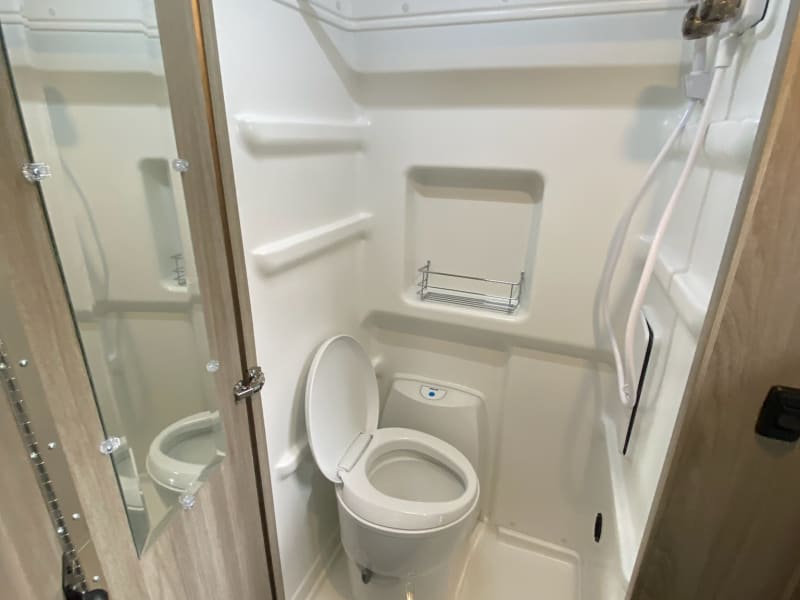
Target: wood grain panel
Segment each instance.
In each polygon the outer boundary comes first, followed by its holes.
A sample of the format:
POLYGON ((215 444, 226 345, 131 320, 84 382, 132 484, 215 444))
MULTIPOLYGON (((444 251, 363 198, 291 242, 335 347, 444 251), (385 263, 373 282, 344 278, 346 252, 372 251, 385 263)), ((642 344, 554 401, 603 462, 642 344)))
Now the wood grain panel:
MULTIPOLYGON (((0 472, 0 564, 0 578, 2 582, 4 595, 11 598, 35 598, 45 600, 59 600, 63 595, 60 590, 61 549, 22 441, 4 388, 0 384, 0 452, 3 462, 0 472)), ((8 284, 4 265, 0 263, 0 312, 6 317, 6 312, 15 310, 10 304, 8 284)))
MULTIPOLYGON (((10 598, 34 598, 44 600, 63 600, 63 594, 60 590, 61 553, 56 537, 18 434, 12 414, 5 406, 0 411, 0 451, 3 457, 3 467, 0 471, 0 489, 5 490, 0 496, 0 577, 3 583, 3 594, 10 598)), ((4 395, 0 390, 0 401, 6 402, 4 395)))
MULTIPOLYGON (((183 578, 191 598, 272 598, 270 580, 251 442, 251 427, 247 406, 234 404, 230 387, 243 375, 237 326, 238 314, 229 266, 229 249, 218 175, 210 106, 207 100, 199 19, 194 3, 157 0, 156 4, 166 76, 179 155, 189 161, 190 167, 183 180, 194 252, 210 344, 214 356, 223 357, 216 378, 221 415, 227 436, 228 456, 219 469, 220 481, 201 490, 198 507, 183 516, 174 527, 189 544, 191 552, 180 555, 181 567, 197 575, 183 578)), ((162 563, 145 555, 142 562, 147 572, 157 572, 162 563)))
MULTIPOLYGON (((197 0, 205 52, 205 69, 215 134, 219 175, 222 186, 222 196, 224 204, 224 219, 227 224, 230 270, 234 278, 233 285, 238 311, 239 337, 241 345, 240 351, 244 361, 243 368, 258 363, 245 262, 245 251, 241 234, 236 191, 218 51, 215 30, 212 0, 197 0)), ((284 588, 280 563, 269 463, 262 399, 258 393, 248 403, 251 421, 254 457, 259 477, 262 512, 273 584, 273 596, 278 600, 284 600, 284 588)))
POLYGON ((50 241, 46 219, 41 207, 37 186, 26 182, 21 175, 19 167, 30 160, 15 101, 7 64, 3 55, 0 60, 0 163, 0 254, 6 262, 14 297, 25 300, 18 306, 20 321, 39 372, 44 393, 43 399, 53 418, 69 468, 69 473, 84 508, 84 518, 98 552, 103 558, 103 567, 110 589, 119 590, 118 598, 147 599, 121 496, 110 460, 96 450, 103 433, 61 278, 50 241))
POLYGON ((761 438, 753 432, 757 416, 769 388, 776 384, 800 387, 800 29, 789 22, 788 34, 793 36, 758 167, 749 181, 752 187, 740 219, 741 227, 728 248, 729 273, 715 291, 716 307, 701 338, 702 351, 687 388, 679 429, 671 447, 671 459, 629 597, 639 600, 780 600, 800 597, 800 449, 798 445, 761 438))

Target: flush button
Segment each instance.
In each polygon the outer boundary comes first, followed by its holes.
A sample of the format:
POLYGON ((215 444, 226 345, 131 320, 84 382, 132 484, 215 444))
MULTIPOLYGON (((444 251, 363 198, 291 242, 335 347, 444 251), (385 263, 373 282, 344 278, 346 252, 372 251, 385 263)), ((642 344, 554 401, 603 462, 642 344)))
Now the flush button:
POLYGON ((760 435, 771 438, 786 441, 797 441, 800 437, 800 389, 780 386, 774 386, 770 390, 764 402, 756 426, 756 432, 760 435))
POLYGON ((448 390, 424 385, 420 387, 420 395, 425 398, 431 400, 440 400, 444 398, 448 390))

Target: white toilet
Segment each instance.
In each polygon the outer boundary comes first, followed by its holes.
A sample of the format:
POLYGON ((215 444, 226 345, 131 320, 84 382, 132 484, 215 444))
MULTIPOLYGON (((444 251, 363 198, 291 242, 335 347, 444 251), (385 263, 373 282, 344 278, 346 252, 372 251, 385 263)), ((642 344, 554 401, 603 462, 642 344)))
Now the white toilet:
POLYGON ((306 422, 310 447, 319 469, 336 487, 342 543, 348 558, 354 596, 359 600, 381 600, 385 598, 449 599, 452 595, 454 579, 451 557, 476 523, 479 503, 479 483, 476 470, 462 452, 437 437, 415 430, 398 427, 378 428, 379 396, 376 376, 366 352, 354 338, 341 334, 326 341, 318 350, 309 371, 306 390, 306 422))
POLYGON ((182 494, 193 492, 209 467, 225 456, 219 448, 221 424, 218 411, 203 411, 175 421, 162 430, 151 443, 146 460, 146 469, 158 492, 166 506, 172 506, 182 494))

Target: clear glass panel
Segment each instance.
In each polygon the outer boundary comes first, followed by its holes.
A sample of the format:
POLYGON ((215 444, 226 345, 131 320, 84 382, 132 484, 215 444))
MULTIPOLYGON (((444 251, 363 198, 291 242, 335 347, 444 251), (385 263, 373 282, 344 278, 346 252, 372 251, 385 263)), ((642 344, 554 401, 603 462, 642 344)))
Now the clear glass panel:
POLYGON ((198 286, 180 173, 172 166, 177 155, 153 0, 86 0, 59 3, 11 0, 0 11, 4 41, 34 160, 48 164, 53 175, 42 182, 44 201, 106 434, 121 441, 112 454, 137 549, 142 550, 171 512, 191 503, 192 496, 213 465, 224 457, 224 436, 215 403, 213 358, 209 354, 202 300, 198 286))

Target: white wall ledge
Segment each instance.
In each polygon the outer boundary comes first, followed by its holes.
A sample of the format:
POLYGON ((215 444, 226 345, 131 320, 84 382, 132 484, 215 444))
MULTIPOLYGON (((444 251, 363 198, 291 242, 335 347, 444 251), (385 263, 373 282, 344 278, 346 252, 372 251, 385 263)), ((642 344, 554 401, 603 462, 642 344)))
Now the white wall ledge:
POLYGON ((358 151, 364 147, 364 135, 371 122, 365 119, 357 119, 350 121, 304 120, 296 120, 249 114, 242 114, 235 117, 238 130, 246 146, 251 152, 268 154, 358 151))
POLYGON ((303 439, 290 447, 280 458, 273 469, 273 473, 276 478, 280 480, 285 479, 297 471, 300 465, 310 454, 310 448, 307 440, 303 439))
POLYGON ((686 4, 680 0, 596 0, 549 2, 529 2, 521 6, 502 5, 494 2, 469 3, 475 5, 443 11, 440 7, 431 7, 425 12, 403 12, 390 9, 382 11, 374 8, 365 12, 356 8, 352 14, 330 9, 318 1, 300 2, 296 0, 276 0, 282 4, 314 17, 341 30, 352 32, 495 22, 632 13, 672 10, 684 12, 686 4))
MULTIPOLYGON (((731 171, 742 171, 746 169, 749 161, 760 124, 760 118, 742 118, 744 119, 714 121, 709 125, 704 142, 703 153, 710 166, 714 168, 721 168, 731 171)), ((697 133, 696 123, 687 127, 672 152, 682 156, 687 153, 691 144, 697 133)), ((662 133, 662 141, 666 141, 667 131, 665 122, 665 128, 662 133)), ((668 123, 671 128, 675 123, 668 123)))
POLYGON ((266 244, 250 252, 255 259, 259 269, 264 275, 271 275, 306 261, 323 252, 337 245, 353 240, 365 238, 372 227, 373 217, 371 213, 361 212, 349 217, 266 244))
MULTIPOLYGON (((683 265, 677 263, 664 253, 662 249, 657 258, 654 273, 655 278, 665 291, 675 311, 694 335, 698 336, 703 325, 709 304, 713 282, 702 282, 683 265)), ((646 256, 652 238, 643 235, 640 239, 642 257, 646 256)))

